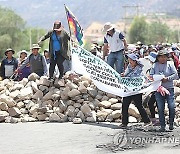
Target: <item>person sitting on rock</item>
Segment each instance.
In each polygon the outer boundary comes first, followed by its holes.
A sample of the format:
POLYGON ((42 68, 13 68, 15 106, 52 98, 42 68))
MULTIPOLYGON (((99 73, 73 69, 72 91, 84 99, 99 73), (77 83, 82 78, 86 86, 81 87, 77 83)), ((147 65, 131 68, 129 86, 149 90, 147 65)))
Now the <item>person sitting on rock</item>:
POLYGON ((14 72, 17 68, 18 67, 18 63, 17 59, 13 57, 13 54, 16 52, 12 49, 10 48, 6 50, 5 53, 6 58, 2 60, 1 67, 1 75, 2 79, 10 78, 14 73, 14 72))
POLYGON ((31 73, 36 73, 39 77, 40 75, 40 77, 44 75, 45 77, 47 74, 47 66, 45 58, 39 53, 39 49, 42 48, 37 44, 33 44, 33 47, 31 48, 32 52, 22 64, 17 71, 19 71, 23 69, 29 62, 30 66, 31 73))

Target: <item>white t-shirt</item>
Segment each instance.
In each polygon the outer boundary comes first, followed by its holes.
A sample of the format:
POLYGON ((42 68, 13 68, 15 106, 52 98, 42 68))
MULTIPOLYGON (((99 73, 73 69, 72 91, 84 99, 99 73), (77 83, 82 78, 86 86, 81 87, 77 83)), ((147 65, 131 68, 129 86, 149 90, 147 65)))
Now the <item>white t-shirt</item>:
POLYGON ((107 34, 105 35, 104 39, 104 43, 108 43, 110 51, 110 52, 114 52, 119 51, 123 49, 124 49, 124 42, 122 40, 124 39, 124 35, 119 31, 117 30, 116 29, 113 35, 114 36, 111 36, 107 34))

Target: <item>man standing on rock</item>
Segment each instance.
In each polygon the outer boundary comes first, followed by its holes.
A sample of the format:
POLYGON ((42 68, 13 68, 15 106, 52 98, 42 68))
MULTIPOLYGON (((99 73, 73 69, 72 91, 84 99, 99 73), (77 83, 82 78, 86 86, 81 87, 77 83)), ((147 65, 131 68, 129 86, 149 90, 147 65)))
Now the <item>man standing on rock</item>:
POLYGON ((108 51, 108 47, 109 49, 109 53, 108 57, 107 62, 113 69, 115 64, 116 66, 116 71, 119 73, 123 73, 124 65, 124 50, 127 50, 127 43, 124 35, 120 31, 116 30, 114 25, 109 22, 104 25, 103 32, 106 32, 106 34, 104 38, 103 58, 104 59, 106 55, 107 57, 108 51))
POLYGON ((35 73, 40 76, 40 77, 44 75, 46 76, 47 74, 47 66, 46 62, 45 57, 40 54, 39 51, 40 48, 38 44, 33 44, 33 47, 31 48, 32 50, 32 54, 30 54, 27 58, 22 64, 17 71, 19 71, 23 69, 27 64, 30 64, 30 67, 31 73, 35 73))
POLYGON ((49 38, 50 38, 49 43, 50 60, 49 77, 51 80, 53 77, 53 76, 56 64, 57 64, 59 71, 59 76, 60 80, 63 76, 64 69, 63 64, 63 63, 65 59, 69 59, 70 55, 69 44, 70 37, 66 31, 63 28, 60 21, 55 21, 54 23, 53 30, 49 31, 46 35, 42 37, 38 43, 40 43, 45 40, 49 38))

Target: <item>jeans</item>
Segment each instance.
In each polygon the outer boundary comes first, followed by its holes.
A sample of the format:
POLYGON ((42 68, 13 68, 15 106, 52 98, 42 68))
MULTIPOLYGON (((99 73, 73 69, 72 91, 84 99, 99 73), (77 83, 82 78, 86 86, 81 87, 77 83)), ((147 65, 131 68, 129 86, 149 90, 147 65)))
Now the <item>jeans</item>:
POLYGON ((56 52, 56 59, 55 59, 52 57, 51 56, 50 63, 49 74, 50 78, 52 78, 54 74, 56 64, 57 64, 59 71, 59 78, 61 78, 62 77, 64 72, 64 68, 63 63, 65 59, 61 54, 60 52, 56 52))
POLYGON ((134 103, 138 110, 144 123, 149 123, 150 121, 150 120, 142 104, 142 94, 136 94, 138 95, 128 96, 123 98, 122 109, 122 124, 127 125, 128 123, 128 116, 129 118, 128 109, 130 104, 133 99, 134 103))
POLYGON ((123 50, 119 50, 121 51, 113 52, 112 52, 108 55, 107 62, 113 69, 115 64, 116 67, 116 71, 119 73, 123 73, 124 69, 124 59, 123 50))
POLYGON ((162 128, 165 128, 166 124, 165 123, 165 117, 164 113, 165 105, 165 101, 167 101, 169 110, 169 124, 172 125, 173 125, 175 116, 175 108, 174 93, 174 88, 171 88, 167 90, 170 92, 170 95, 167 95, 163 96, 158 92, 155 93, 155 95, 157 103, 159 116, 160 124, 162 128))

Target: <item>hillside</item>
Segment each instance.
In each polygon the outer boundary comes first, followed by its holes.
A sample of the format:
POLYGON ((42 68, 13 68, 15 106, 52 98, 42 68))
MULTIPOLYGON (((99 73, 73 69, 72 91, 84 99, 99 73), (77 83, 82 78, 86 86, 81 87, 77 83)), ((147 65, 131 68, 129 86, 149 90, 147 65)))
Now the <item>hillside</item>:
MULTIPOLYGON (((140 5, 139 12, 145 14, 155 12, 165 12, 173 15, 180 16, 179 10, 180 6, 180 1, 178 0, 121 0, 0 0, 0 5, 4 7, 8 7, 12 9, 26 20, 28 25, 36 27, 48 28, 52 28, 52 23, 57 19, 61 20, 66 28, 67 24, 65 13, 64 6, 65 3, 75 15, 77 17, 83 28, 85 28, 94 21, 102 22, 103 23, 108 21, 115 22, 123 18, 125 14, 124 15, 124 10, 122 6, 127 5, 140 5)), ((135 14, 136 12, 135 8, 127 9, 127 14, 135 14)))

